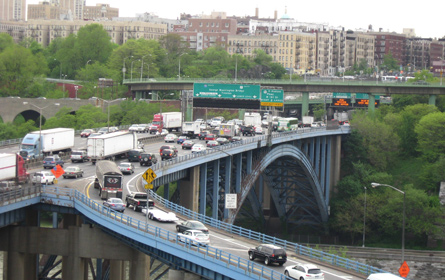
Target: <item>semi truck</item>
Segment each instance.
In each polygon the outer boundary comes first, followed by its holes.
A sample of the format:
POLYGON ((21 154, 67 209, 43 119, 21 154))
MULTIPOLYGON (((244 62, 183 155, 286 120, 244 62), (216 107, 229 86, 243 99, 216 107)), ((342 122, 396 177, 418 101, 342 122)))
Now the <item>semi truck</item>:
POLYGON ((260 114, 261 113, 246 112, 244 116, 244 125, 247 126, 251 126, 253 127, 262 125, 262 118, 260 114))
POLYGON ((99 189, 99 197, 103 200, 114 197, 121 198, 122 200, 123 192, 123 175, 122 173, 114 162, 106 160, 96 162, 96 176, 94 184, 94 188, 99 189))
POLYGON ((158 127, 158 131, 160 131, 164 129, 168 130, 169 132, 176 131, 180 131, 182 127, 182 113, 180 112, 166 112, 168 113, 163 113, 155 114, 153 120, 152 125, 156 126, 158 127))
POLYGON ((34 131, 29 133, 23 138, 20 149, 19 153, 25 160, 37 158, 42 156, 44 157, 51 154, 56 154, 62 152, 70 152, 74 145, 74 139, 75 133, 74 129, 70 128, 55 128, 39 131, 34 131))
POLYGON ((189 136, 191 139, 198 137, 198 136, 201 131, 200 127, 201 123, 198 121, 194 121, 196 122, 184 122, 182 125, 182 129, 183 135, 189 136))
POLYGON ((87 157, 91 160, 92 164, 96 164, 97 161, 104 160, 113 160, 113 161, 117 158, 122 158, 127 157, 128 152, 133 149, 137 148, 138 142, 136 134, 130 132, 120 131, 91 137, 91 135, 87 140, 87 157))
POLYGON ((240 134, 240 128, 238 125, 234 124, 221 124, 217 130, 213 130, 217 132, 216 134, 220 137, 231 138, 240 134))
POLYGON ((13 153, 0 153, 0 180, 3 184, 1 185, 10 185, 14 184, 17 185, 25 183, 28 183, 30 179, 30 175, 27 171, 25 164, 25 160, 20 155, 13 153))

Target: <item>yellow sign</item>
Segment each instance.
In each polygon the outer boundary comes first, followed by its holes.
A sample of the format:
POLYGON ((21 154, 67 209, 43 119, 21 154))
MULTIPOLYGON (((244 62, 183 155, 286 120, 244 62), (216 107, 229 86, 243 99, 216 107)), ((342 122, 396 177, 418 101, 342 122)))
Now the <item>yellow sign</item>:
POLYGON ((279 107, 283 107, 283 103, 271 102, 261 102, 261 106, 266 106, 279 107))
POLYGON ((144 174, 142 176, 145 181, 149 184, 154 180, 157 176, 151 168, 148 168, 144 174))
POLYGON ((147 184, 143 187, 145 187, 145 189, 153 189, 153 184, 147 184))

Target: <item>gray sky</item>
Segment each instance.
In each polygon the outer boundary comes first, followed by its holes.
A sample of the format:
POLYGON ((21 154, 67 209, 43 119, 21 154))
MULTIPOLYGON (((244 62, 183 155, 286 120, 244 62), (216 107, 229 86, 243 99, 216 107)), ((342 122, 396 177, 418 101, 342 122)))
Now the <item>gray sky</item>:
MULTIPOLYGON (((208 1, 196 0, 186 1, 171 0, 167 1, 127 0, 86 0, 86 5, 93 6, 97 3, 107 3, 112 7, 119 8, 120 17, 131 17, 146 12, 152 13, 162 17, 175 19, 179 17, 180 13, 187 13, 193 15, 209 14, 213 11, 226 12, 227 16, 238 16, 255 15, 255 8, 259 7, 259 17, 270 18, 274 17, 274 11, 278 11, 278 17, 284 15, 287 6, 287 15, 300 22, 327 23, 331 26, 342 26, 349 30, 366 29, 370 23, 376 31, 381 28, 385 31, 402 33, 403 28, 414 28, 417 36, 428 38, 440 38, 445 36, 445 25, 441 25, 445 3, 439 0, 423 2, 411 0, 399 1, 377 0, 366 2, 354 0, 345 0, 291 1, 287 0, 261 1, 243 1, 238 0, 208 1)), ((27 4, 35 4, 44 0, 28 0, 27 4)))

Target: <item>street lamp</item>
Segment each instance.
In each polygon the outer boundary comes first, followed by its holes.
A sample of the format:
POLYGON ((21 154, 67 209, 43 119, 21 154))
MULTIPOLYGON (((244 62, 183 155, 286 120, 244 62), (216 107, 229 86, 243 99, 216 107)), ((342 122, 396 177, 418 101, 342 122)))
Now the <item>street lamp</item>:
MULTIPOLYGON (((142 61, 141 66, 140 80, 142 80, 143 67, 144 63, 143 61, 144 57, 149 56, 151 56, 151 54, 146 54, 148 55, 144 55, 141 60, 142 61)), ((149 67, 148 70, 149 72, 149 67)), ((149 65, 148 63, 147 65, 149 65)))
POLYGON ((181 78, 180 74, 181 62, 181 56, 185 54, 185 53, 180 54, 182 55, 179 55, 178 61, 179 59, 178 74, 178 80, 182 79, 181 78))
POLYGON ((125 61, 127 58, 131 58, 134 56, 130 56, 123 59, 123 66, 122 70, 123 74, 123 82, 125 78, 126 67, 125 69, 125 61))
POLYGON ((406 197, 405 192, 402 191, 390 185, 384 184, 375 183, 371 183, 371 186, 374 188, 381 186, 385 186, 390 188, 402 194, 403 194, 403 213, 402 232, 402 264, 404 263, 404 259, 405 241, 405 195, 406 197))
POLYGON ((237 81, 237 61, 238 55, 236 54, 242 53, 242 49, 239 48, 239 43, 237 43, 236 46, 236 52, 235 56, 236 60, 235 71, 235 81, 237 81))
POLYGON ((109 101, 102 99, 102 101, 107 103, 107 108, 108 106, 107 111, 108 111, 107 116, 107 124, 108 130, 107 129, 108 134, 110 132, 109 129, 110 125, 109 127, 110 117, 110 104, 117 101, 122 101, 122 99, 117 99, 109 101))
POLYGON ((364 217, 363 234, 363 244, 362 246, 364 249, 365 245, 365 235, 366 219, 366 208, 367 206, 366 201, 367 203, 366 198, 366 191, 367 189, 365 185, 364 189, 365 191, 364 208, 364 217))
POLYGON ((31 103, 27 102, 23 102, 23 105, 30 105, 36 107, 38 110, 39 108, 39 158, 41 157, 42 151, 42 141, 41 136, 42 118, 42 111, 46 108, 53 105, 57 106, 61 105, 58 103, 50 104, 44 107, 40 107, 31 103))
POLYGON ((65 80, 67 76, 68 75, 62 74, 63 86, 63 98, 65 98, 65 80))
POLYGON ((139 60, 133 60, 131 63, 131 79, 132 81, 133 67, 133 63, 136 61, 141 61, 139 60))
POLYGON ((74 85, 75 93, 75 99, 77 99, 77 92, 79 87, 76 85, 75 87, 74 85))

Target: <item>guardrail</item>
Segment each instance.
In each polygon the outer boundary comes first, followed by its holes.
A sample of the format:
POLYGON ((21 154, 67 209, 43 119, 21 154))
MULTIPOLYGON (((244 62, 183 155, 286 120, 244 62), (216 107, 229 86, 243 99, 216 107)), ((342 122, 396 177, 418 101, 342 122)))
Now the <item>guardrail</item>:
MULTIPOLYGON (((181 250, 205 260, 211 260, 223 268, 217 272, 222 274, 223 269, 235 270, 241 275, 247 276, 252 279, 274 279, 284 280, 287 278, 282 274, 259 264, 226 252, 211 246, 193 246, 189 243, 181 243, 177 237, 177 234, 144 222, 121 213, 112 210, 87 197, 87 196, 76 190, 71 189, 43 186, 41 194, 41 201, 58 205, 57 199, 62 206, 70 205, 70 201, 74 201, 74 208, 90 218, 93 217, 110 222, 115 226, 131 231, 137 235, 138 240, 132 239, 148 245, 152 244, 162 250, 163 248, 172 247, 177 250, 181 250), (60 200, 69 200, 69 204, 60 200), (81 211, 85 209, 88 213, 81 211)), ((93 218, 98 224, 97 220, 93 218)))

